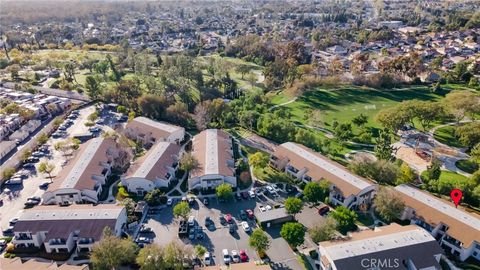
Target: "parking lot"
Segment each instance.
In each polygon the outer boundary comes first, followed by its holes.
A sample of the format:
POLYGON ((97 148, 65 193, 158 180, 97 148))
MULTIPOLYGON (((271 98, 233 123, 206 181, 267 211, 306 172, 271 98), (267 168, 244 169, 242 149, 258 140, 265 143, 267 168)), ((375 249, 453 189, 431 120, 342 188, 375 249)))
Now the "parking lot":
MULTIPOLYGON (((41 197, 46 190, 39 188, 39 185, 45 182, 49 182, 47 175, 37 172, 38 164, 43 161, 47 161, 55 165, 55 170, 50 174, 55 177, 62 168, 62 164, 65 164, 66 159, 61 152, 54 150, 53 145, 57 142, 65 139, 63 136, 58 138, 50 138, 46 144, 48 147, 48 151, 46 151, 44 156, 39 157, 39 162, 35 163, 35 167, 28 169, 19 169, 25 172, 26 177, 21 185, 4 185, 3 189, 0 194, 0 198, 3 199, 3 205, 0 206, 0 234, 9 227, 9 221, 14 218, 18 217, 24 209, 27 199, 36 196, 41 197)), ((66 129, 66 136, 75 130, 79 130, 83 129, 85 120, 90 113, 95 109, 91 106, 79 111, 79 117, 73 120, 73 124, 66 129)))
MULTIPOLYGON (((179 224, 173 217, 173 205, 160 210, 151 211, 144 221, 145 227, 153 229, 150 233, 140 233, 137 238, 142 237, 149 239, 158 244, 164 245, 174 240, 181 241, 186 244, 196 245, 199 244, 205 246, 209 252, 213 254, 213 260, 216 265, 220 265, 224 264, 223 259, 222 250, 227 248, 230 254, 232 250, 240 251, 245 250, 250 260, 259 260, 257 253, 248 245, 249 233, 245 232, 241 225, 242 220, 240 216, 240 210, 251 209, 256 215, 260 210, 260 206, 266 207, 281 206, 287 194, 279 192, 279 196, 266 196, 258 194, 255 198, 244 198, 234 199, 234 202, 219 203, 215 198, 211 198, 207 206, 202 203, 202 198, 198 198, 192 206, 191 214, 195 217, 197 223, 203 229, 204 237, 199 239, 190 240, 188 236, 179 238, 178 234, 179 224), (219 217, 231 214, 233 218, 233 222, 235 229, 234 233, 230 233, 228 223, 223 225, 220 222, 219 217), (209 228, 205 227, 205 218, 208 217, 214 222, 215 227, 209 228)), ((280 227, 274 227, 265 230, 272 238, 272 244, 267 254, 274 263, 275 269, 302 269, 297 260, 297 256, 280 235, 280 227)), ((311 219, 310 224, 323 218, 317 214, 315 208, 311 208, 306 207, 306 213, 302 215, 302 219, 311 219), (313 212, 317 217, 311 218, 313 212)), ((245 218, 252 230, 257 229, 254 219, 245 218)))

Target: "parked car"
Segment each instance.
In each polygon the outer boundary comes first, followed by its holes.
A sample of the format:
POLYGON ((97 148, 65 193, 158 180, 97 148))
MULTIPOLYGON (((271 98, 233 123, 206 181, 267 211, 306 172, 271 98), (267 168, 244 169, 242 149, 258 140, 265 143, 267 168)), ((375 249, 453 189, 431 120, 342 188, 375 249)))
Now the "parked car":
POLYGON ((33 151, 32 156, 38 158, 45 156, 45 153, 38 151, 34 152, 33 151))
POLYGON ((246 250, 240 250, 239 254, 240 256, 241 261, 244 262, 248 261, 248 257, 245 251, 246 250))
POLYGON ((241 200, 241 198, 240 194, 236 193, 234 195, 236 200, 241 200))
POLYGON ((203 239, 204 237, 204 235, 203 228, 199 227, 198 229, 197 227, 196 234, 196 239, 203 239))
POLYGON ((273 208, 269 205, 266 205, 265 208, 266 210, 270 210, 273 208))
POLYGON ((213 222, 213 221, 208 215, 206 218, 205 216, 205 221, 204 223, 206 227, 209 227, 213 222))
POLYGON ((249 225, 248 222, 244 221, 241 223, 241 225, 245 232, 250 232, 250 230, 251 230, 249 225))
POLYGON ((325 205, 324 205, 318 209, 318 214, 322 216, 326 215, 329 211, 330 213, 330 209, 329 206, 325 205))
POLYGON ((267 185, 266 188, 266 190, 270 192, 271 193, 273 193, 275 190, 273 186, 269 185, 267 185))
POLYGON ((239 263, 240 261, 240 257, 237 251, 236 250, 232 250, 231 253, 232 261, 235 263, 239 263))
POLYGON ((265 212, 266 210, 265 206, 262 205, 260 206, 259 207, 260 212, 265 212))
POLYGON ((297 190, 294 186, 290 184, 286 184, 285 189, 285 191, 289 194, 291 194, 297 191, 297 190))
POLYGON ((28 163, 37 163, 41 160, 39 158, 35 157, 30 157, 26 159, 25 162, 28 163))
POLYGON ((231 263, 231 258, 229 254, 228 249, 223 249, 222 252, 223 256, 223 260, 226 265, 227 263, 227 265, 231 263))
POLYGON ((206 266, 208 266, 212 264, 212 257, 210 253, 211 252, 206 252, 204 256, 204 262, 206 266))
POLYGON ((151 233, 152 231, 153 230, 149 227, 143 227, 140 229, 140 233, 151 233))
POLYGON ((233 224, 229 224, 229 233, 233 234, 235 231, 235 225, 233 224))
POLYGON ((12 235, 13 233, 13 232, 14 227, 13 226, 9 226, 8 228, 3 230, 2 232, 4 236, 12 235))
POLYGON ((225 218, 228 223, 232 223, 233 221, 232 215, 231 214, 227 214, 225 217, 225 218))
POLYGON ((255 198, 256 196, 254 191, 250 190, 248 193, 251 198, 255 198))
POLYGON ((13 226, 14 225, 15 225, 18 220, 18 218, 13 218, 9 220, 9 225, 13 226))
POLYGON ((248 218, 253 219, 254 218, 254 214, 252 210, 251 209, 247 209, 246 211, 248 218))
POLYGON ((99 127, 93 127, 89 128, 89 131, 93 133, 97 133, 101 131, 102 129, 99 127))
POLYGON ((172 198, 168 198, 167 201, 167 206, 171 206, 173 203, 173 199, 172 198))
POLYGON ((194 216, 190 216, 188 220, 188 226, 192 227, 195 226, 195 218, 194 216))
POLYGON ((51 182, 43 182, 43 183, 39 185, 40 190, 41 189, 45 189, 48 188, 48 187, 50 183, 51 182))
POLYGON ((205 205, 209 205, 209 199, 208 198, 204 198, 203 200, 203 204, 205 205))
POLYGON ((240 213, 239 213, 241 220, 246 220, 247 219, 247 215, 245 211, 244 210, 240 210, 240 213))
POLYGON ((219 222, 223 225, 225 225, 227 222, 224 216, 222 215, 220 215, 219 218, 219 222))
POLYGON ((192 227, 189 231, 189 238, 190 240, 194 240, 195 238, 195 229, 193 228, 192 227))
POLYGON ((7 185, 19 185, 23 184, 23 179, 19 177, 13 177, 11 178, 4 183, 7 185))
POLYGON ((250 197, 248 192, 242 192, 241 195, 243 199, 248 200, 249 198, 250 197))
POLYGON ((40 202, 41 201, 41 197, 37 196, 33 196, 26 199, 29 200, 36 201, 40 202))

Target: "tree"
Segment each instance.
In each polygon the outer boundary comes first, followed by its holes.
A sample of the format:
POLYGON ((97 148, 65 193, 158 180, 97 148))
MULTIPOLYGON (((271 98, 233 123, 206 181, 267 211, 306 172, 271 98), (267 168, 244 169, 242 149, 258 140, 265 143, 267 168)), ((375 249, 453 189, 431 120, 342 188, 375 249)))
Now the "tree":
POLYGON ((430 180, 438 180, 441 174, 441 162, 437 158, 433 158, 431 162, 430 166, 428 166, 426 175, 429 181, 430 180))
POLYGON ((180 168, 183 170, 187 172, 188 171, 192 172, 198 169, 199 167, 199 163, 197 159, 190 153, 185 153, 180 160, 180 168))
POLYGON ((48 174, 48 176, 51 182, 52 182, 52 177, 51 173, 54 171, 55 167, 56 166, 52 163, 50 163, 46 161, 45 162, 41 162, 38 166, 38 171, 41 173, 48 174))
POLYGON ((195 254, 198 258, 202 258, 207 252, 207 250, 204 246, 197 244, 199 245, 195 245, 194 250, 195 254))
POLYGON ((336 220, 330 216, 326 216, 328 217, 325 219, 320 223, 308 231, 310 236, 315 243, 319 243, 319 242, 331 240, 334 235, 335 235, 335 231, 337 226, 336 220))
POLYGON ((120 239, 115 236, 111 235, 106 235, 102 240, 98 242, 93 245, 92 250, 90 257, 91 262, 95 269, 102 270, 108 270, 117 269, 121 264, 131 263, 135 261, 136 245, 129 239, 120 239))
POLYGON ((251 69, 250 66, 246 65, 238 65, 235 69, 235 71, 241 74, 241 78, 242 80, 244 79, 244 75, 248 73, 250 70, 251 69))
POLYGON ((193 255, 193 251, 191 246, 187 246, 177 241, 173 241, 169 243, 164 247, 164 261, 166 265, 167 269, 184 269, 184 264, 189 263, 193 255))
POLYGON ((32 151, 30 149, 26 149, 22 151, 19 157, 22 162, 26 162, 27 159, 31 157, 32 151))
POLYGON ((400 167, 400 175, 396 182, 397 185, 406 183, 410 183, 414 181, 417 176, 415 172, 408 164, 404 163, 402 163, 402 165, 400 167))
POLYGON ((49 138, 47 134, 43 133, 42 134, 41 133, 37 139, 37 141, 39 145, 43 145, 43 144, 47 143, 49 138))
POLYGON ((257 168, 263 168, 267 166, 269 161, 269 156, 259 151, 253 154, 249 157, 249 162, 250 166, 257 168))
POLYGON ((167 199, 167 198, 164 193, 164 192, 157 188, 149 192, 145 195, 144 200, 151 206, 157 206, 166 203, 167 199))
POLYGON ((480 122, 472 122, 460 126, 456 128, 455 133, 461 143, 469 148, 471 148, 477 144, 480 143, 480 122))
POLYGON ((99 61, 98 63, 94 64, 93 68, 97 73, 102 74, 102 75, 105 81, 106 79, 106 73, 108 70, 108 62, 106 61, 99 61))
POLYGON ((390 134, 387 129, 385 129, 380 132, 379 136, 376 141, 375 150, 375 155, 378 159, 383 160, 387 160, 387 161, 392 159, 392 153, 393 149, 391 145, 392 143, 390 134))
POLYGON ((161 96, 149 94, 144 94, 137 98, 137 104, 141 113, 145 116, 155 119, 161 119, 165 117, 166 109, 169 104, 165 96, 161 96))
POLYGON ((352 231, 356 229, 356 225, 355 223, 357 216, 357 215, 353 210, 349 210, 349 209, 343 206, 339 206, 329 215, 331 216, 336 220, 337 224, 337 228, 342 234, 346 234, 348 231, 352 231))
POLYGON ((72 61, 70 61, 65 64, 63 68, 63 73, 66 81, 69 83, 73 82, 75 79, 75 74, 76 64, 72 61))
POLYGON ((363 127, 367 122, 368 124, 368 117, 365 115, 361 113, 361 114, 352 119, 352 123, 357 126, 359 127, 363 127))
POLYGON ((141 270, 162 270, 167 269, 163 259, 164 255, 164 249, 159 246, 160 245, 152 244, 144 247, 140 250, 137 256, 135 262, 139 265, 141 270))
POLYGON ((21 69, 20 65, 16 64, 15 64, 8 66, 6 70, 11 74, 12 81, 13 80, 18 80, 19 76, 19 72, 21 69))
POLYGON ((16 172, 15 168, 11 167, 9 167, 5 169, 2 172, 2 179, 8 179, 12 177, 15 173, 16 172))
POLYGON ((233 196, 233 190, 231 185, 226 183, 222 183, 216 187, 216 196, 221 199, 228 200, 232 198, 233 196))
POLYGON ((400 196, 390 188, 380 187, 380 188, 374 200, 375 209, 382 218, 389 222, 394 220, 400 218, 405 208, 405 204, 400 196))
POLYGON ((261 255, 264 255, 265 251, 270 247, 271 242, 269 238, 265 232, 260 228, 256 228, 252 233, 249 238, 249 246, 253 248, 259 253, 260 257, 264 257, 261 255))
POLYGON ((305 231, 303 225, 297 222, 288 222, 283 225, 281 229, 280 234, 287 242, 291 247, 296 247, 304 243, 305 231))
POLYGON ((470 115, 473 120, 476 114, 480 113, 480 97, 478 94, 468 91, 452 91, 446 95, 443 101, 446 106, 448 110, 454 117, 457 122, 459 122, 464 118, 466 114, 470 115))
POLYGON ((329 193, 329 185, 328 181, 323 180, 325 181, 315 182, 311 182, 307 183, 303 191, 305 200, 312 203, 316 203, 320 202, 325 201, 325 198, 327 198, 329 193))
POLYGON ((343 124, 339 124, 334 130, 334 132, 335 138, 336 138, 342 141, 347 141, 353 136, 351 124, 347 123, 341 123, 343 124))
POLYGON ((177 204, 176 204, 173 209, 173 214, 175 218, 178 218, 187 219, 190 213, 190 208, 187 202, 181 202, 177 204))
POLYGON ((292 214, 295 217, 296 214, 301 212, 303 207, 303 201, 298 198, 292 197, 290 197, 286 199, 284 204, 285 206, 285 208, 288 214, 292 214))
POLYGON ((100 84, 97 79, 93 76, 90 76, 90 75, 86 77, 86 85, 87 93, 92 100, 97 100, 101 95, 101 88, 100 84))
POLYGON ((87 118, 89 121, 93 122, 97 120, 98 118, 99 117, 97 112, 94 112, 90 114, 87 118))
POLYGON ((470 155, 472 160, 479 164, 480 164, 480 143, 477 143, 470 151, 470 155))

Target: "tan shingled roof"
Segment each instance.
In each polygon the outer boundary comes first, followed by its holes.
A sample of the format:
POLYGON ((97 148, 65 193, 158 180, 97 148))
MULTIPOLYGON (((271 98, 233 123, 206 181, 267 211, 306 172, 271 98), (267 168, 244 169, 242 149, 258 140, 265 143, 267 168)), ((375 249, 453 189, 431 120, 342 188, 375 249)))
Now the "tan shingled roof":
POLYGON ((107 150, 116 148, 116 142, 110 138, 95 138, 81 145, 79 149, 75 152, 73 157, 57 176, 53 179, 53 183, 49 185, 47 191, 53 192, 54 191, 63 188, 67 188, 65 185, 70 175, 70 177, 78 178, 78 181, 73 181, 74 185, 68 188, 74 188, 79 190, 88 189, 93 190, 97 181, 92 179, 92 175, 100 175, 105 167, 100 164, 103 162, 107 162, 111 159, 107 153, 107 150), (88 163, 83 171, 79 171, 77 175, 73 176, 72 171, 79 162, 84 162, 88 163), (93 154, 88 154, 89 147, 92 144, 98 143, 101 139, 100 145, 93 154))
MULTIPOLYGON (((335 185, 343 194, 346 197, 353 194, 354 195, 358 194, 362 189, 358 188, 357 186, 353 185, 341 178, 325 169, 318 166, 309 160, 295 152, 294 152, 282 145, 279 145, 276 149, 273 155, 279 159, 288 158, 290 164, 294 167, 300 170, 304 168, 309 170, 305 173, 309 176, 314 180, 319 181, 317 180, 325 179, 335 185)), ((352 174, 348 169, 341 165, 337 163, 332 161, 320 154, 300 144, 294 144, 297 146, 309 152, 324 161, 334 166, 339 170, 343 170, 347 173, 352 174)), ((365 179, 362 178, 362 180, 372 185, 374 184, 365 179)))
POLYGON ((231 149, 231 139, 229 134, 221 130, 215 129, 209 129, 201 132, 193 137, 193 149, 192 153, 199 163, 199 169, 196 170, 190 173, 190 178, 211 174, 217 174, 227 176, 234 176, 234 168, 230 167, 227 162, 229 160, 233 161, 233 152, 231 149), (216 135, 216 140, 212 142, 207 141, 210 133, 214 138, 216 135), (213 151, 209 145, 216 147, 217 151, 213 151))
POLYGON ((152 137, 158 140, 161 138, 165 139, 169 137, 175 131, 183 129, 182 127, 177 126, 166 123, 155 121, 148 118, 142 117, 136 117, 131 121, 127 124, 126 129, 134 130, 141 134, 144 134, 152 137))
MULTIPOLYGON (((447 211, 443 211, 416 199, 406 193, 398 191, 400 188, 407 187, 414 188, 407 185, 396 186, 396 190, 399 195, 404 201, 406 205, 414 209, 417 217, 423 220, 429 224, 435 226, 441 223, 448 225, 447 234, 463 243, 465 247, 469 247, 475 239, 480 244, 480 230, 475 229, 472 224, 467 221, 466 222, 462 222, 448 214, 447 211)), ((445 201, 415 188, 415 191, 432 201, 432 204, 437 203, 443 204, 444 203, 451 205, 454 203, 445 201)), ((462 215, 469 216, 472 220, 480 221, 480 216, 476 214, 467 212, 460 205, 457 209, 452 206, 454 211, 459 210, 462 215)))
POLYGON ((129 168, 125 177, 128 181, 128 178, 133 177, 138 174, 146 174, 145 179, 153 181, 158 177, 163 178, 168 171, 167 166, 172 166, 173 163, 178 161, 179 155, 181 148, 178 144, 163 142, 159 142, 151 147, 147 153, 135 161, 129 168), (148 172, 139 172, 143 164, 148 161, 152 161, 155 162, 151 168, 148 172), (155 158, 156 151, 158 151, 161 146, 166 146, 166 148, 156 161, 151 159, 155 158))

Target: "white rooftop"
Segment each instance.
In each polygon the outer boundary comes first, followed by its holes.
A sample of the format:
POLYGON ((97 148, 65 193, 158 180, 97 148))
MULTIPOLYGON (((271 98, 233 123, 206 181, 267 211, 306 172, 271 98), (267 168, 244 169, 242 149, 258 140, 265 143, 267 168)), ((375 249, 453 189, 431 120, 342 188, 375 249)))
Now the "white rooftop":
POLYGON ((143 163, 141 165, 135 172, 132 176, 133 177, 146 178, 146 177, 155 165, 156 163, 162 156, 170 144, 169 142, 158 142, 150 152, 143 163))
POLYGON ((22 213, 19 220, 26 221, 32 220, 36 221, 47 220, 70 220, 99 219, 117 219, 123 209, 122 207, 114 207, 110 206, 108 207, 92 206, 90 205, 86 207, 60 207, 42 206, 33 208, 22 213))
POLYGON ((206 138, 205 161, 205 174, 219 174, 219 170, 218 163, 219 165, 218 156, 218 146, 217 129, 207 129, 206 132, 206 138))
POLYGON ((90 141, 87 147, 78 160, 63 182, 59 188, 74 188, 76 184, 94 156, 101 145, 104 139, 103 137, 98 137, 91 140, 90 141))
POLYGON ((325 247, 331 260, 338 260, 351 257, 384 251, 387 250, 409 246, 428 242, 436 240, 429 234, 430 233, 419 227, 412 230, 404 231, 388 234, 380 235, 376 237, 367 238, 354 241, 342 242, 338 244, 325 247))
POLYGON ((156 128, 162 130, 172 133, 180 129, 179 127, 163 123, 155 121, 145 117, 138 117, 134 120, 139 122, 156 128))
POLYGON ((360 177, 337 165, 322 158, 321 158, 314 154, 300 147, 296 143, 288 142, 280 145, 299 155, 332 174, 336 176, 361 190, 371 186, 372 184, 364 180, 360 177))
POLYGON ((438 210, 454 219, 458 220, 466 225, 476 229, 476 230, 480 231, 480 219, 468 214, 465 212, 454 207, 453 204, 448 204, 443 201, 439 199, 434 198, 420 191, 409 185, 404 184, 395 187, 396 190, 403 193, 416 200, 433 208, 438 210))

